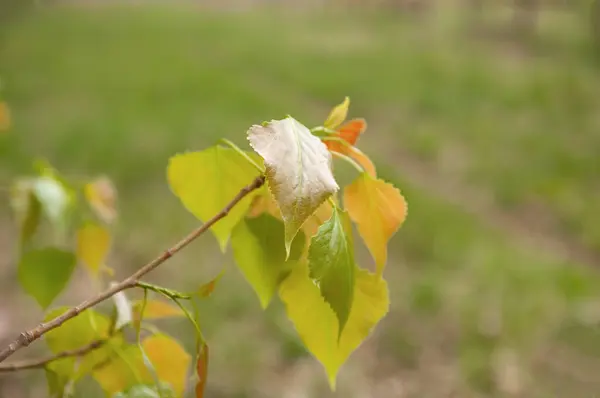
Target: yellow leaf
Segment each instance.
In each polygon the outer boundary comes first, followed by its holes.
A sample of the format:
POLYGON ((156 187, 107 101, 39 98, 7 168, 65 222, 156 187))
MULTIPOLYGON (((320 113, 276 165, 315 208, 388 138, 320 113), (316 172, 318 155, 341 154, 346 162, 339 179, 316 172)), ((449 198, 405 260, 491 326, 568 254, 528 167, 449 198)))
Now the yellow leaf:
POLYGON ((344 205, 352 220, 356 223, 361 236, 372 255, 377 266, 378 273, 382 272, 387 260, 387 244, 389 240, 405 220, 407 213, 407 204, 400 191, 391 184, 379 179, 375 179, 364 173, 344 189, 344 205))
POLYGON ((113 351, 109 360, 103 362, 93 370, 92 376, 106 394, 107 397, 111 397, 115 394, 143 381, 142 376, 147 376, 146 378, 153 382, 144 365, 141 351, 137 345, 127 345, 129 346, 113 351))
MULTIPOLYGON (((176 317, 185 316, 184 312, 179 307, 157 300, 147 300, 143 315, 144 319, 156 319, 172 317, 176 317)), ((133 308, 133 317, 135 322, 138 322, 140 318, 140 312, 142 308, 142 301, 140 300, 134 302, 132 306, 133 308)))
POLYGON ((268 187, 264 186, 260 191, 260 192, 254 199, 252 203, 249 211, 247 215, 248 218, 255 218, 266 212, 277 219, 283 221, 280 210, 268 187))
POLYGON ((152 364, 157 375, 160 380, 169 384, 173 391, 178 396, 182 396, 185 389, 186 382, 188 375, 187 373, 191 362, 191 357, 181 346, 177 341, 166 335, 162 334, 157 334, 145 339, 142 344, 144 351, 152 364))
POLYGON ((110 180, 107 177, 103 176, 85 185, 84 192, 86 199, 92 208, 101 219, 108 223, 112 222, 117 218, 116 203, 116 190, 110 180))
POLYGON ((343 102, 334 107, 324 123, 324 127, 331 129, 336 129, 339 125, 345 121, 347 116, 348 110, 350 103, 350 99, 346 96, 343 102))
POLYGON ((10 111, 6 103, 2 101, 0 101, 0 132, 5 131, 9 129, 11 124, 11 120, 10 111))
POLYGON ((357 148, 355 147, 349 147, 347 154, 353 159, 360 165, 362 166, 366 173, 375 178, 376 178, 377 174, 376 173, 376 169, 374 165, 368 156, 357 148))
POLYGON ((285 305, 288 318, 292 321, 305 346, 324 367, 332 390, 335 390, 337 374, 340 368, 352 353, 368 336, 372 330, 388 311, 389 305, 388 291, 386 282, 379 276, 357 267, 356 272, 356 282, 353 303, 348 320, 338 341, 338 332, 339 324, 335 314, 329 305, 324 301, 318 288, 309 277, 309 271, 306 264, 298 264, 289 276, 282 283, 280 289, 280 297, 285 305))
MULTIPOLYGON (((201 221, 205 222, 216 215, 246 186, 257 176, 257 172, 248 161, 234 150, 218 146, 216 146, 197 152, 190 152, 176 155, 170 158, 167 170, 169 184, 173 192, 181 201, 184 206, 201 221)), ((221 250, 225 251, 231 232, 238 222, 242 219, 249 208, 256 193, 254 192, 244 198, 229 212, 227 216, 214 225, 210 229, 218 240, 221 250)), ((261 161, 257 154, 247 153, 254 159, 261 161)))
POLYGON ((102 226, 91 223, 85 223, 77 232, 77 258, 84 263, 84 264, 93 275, 97 275, 99 270, 104 267, 105 260, 110 248, 111 239, 109 231, 102 226))
MULTIPOLYGON (((237 265, 258 296, 263 309, 268 306, 272 297, 276 292, 280 282, 289 270, 289 264, 286 260, 286 254, 284 246, 284 228, 283 223, 264 213, 262 216, 251 219, 247 218, 239 222, 233 232, 231 244, 235 261, 237 265)), ((304 241, 304 236, 300 235, 293 243, 290 253, 290 257, 293 261, 300 256, 304 241)))
MULTIPOLYGON (((48 332, 45 336, 46 342, 52 353, 56 354, 64 351, 78 349, 95 341, 105 339, 109 336, 110 326, 110 320, 104 315, 90 309, 60 327, 48 332)), ((52 371, 62 377, 68 377, 76 380, 90 372, 92 368, 107 359, 113 350, 111 347, 125 344, 122 335, 118 334, 101 347, 85 355, 79 362, 79 366, 75 369, 75 358, 71 357, 58 360, 51 364, 52 371)), ((59 307, 49 312, 45 317, 46 321, 52 319, 68 310, 68 307, 59 307)))
MULTIPOLYGON (((129 345, 114 352, 109 361, 105 361, 101 366, 97 366, 93 372, 93 377, 100 385, 108 397, 138 384, 154 384, 154 378, 144 363, 142 353, 137 345, 129 345)), ((183 395, 188 370, 191 363, 191 357, 181 346, 177 341, 164 334, 157 334, 146 338, 142 342, 142 347, 153 368, 158 379, 162 382, 167 383, 179 398, 183 395)))

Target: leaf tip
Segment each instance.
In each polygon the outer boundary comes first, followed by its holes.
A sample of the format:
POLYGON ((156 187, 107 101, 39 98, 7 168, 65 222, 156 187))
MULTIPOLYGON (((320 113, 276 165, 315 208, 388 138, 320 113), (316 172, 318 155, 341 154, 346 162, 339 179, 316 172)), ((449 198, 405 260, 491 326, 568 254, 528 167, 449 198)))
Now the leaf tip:
POLYGON ((336 384, 337 374, 335 373, 328 375, 328 380, 329 386, 331 391, 334 392, 336 391, 336 384))

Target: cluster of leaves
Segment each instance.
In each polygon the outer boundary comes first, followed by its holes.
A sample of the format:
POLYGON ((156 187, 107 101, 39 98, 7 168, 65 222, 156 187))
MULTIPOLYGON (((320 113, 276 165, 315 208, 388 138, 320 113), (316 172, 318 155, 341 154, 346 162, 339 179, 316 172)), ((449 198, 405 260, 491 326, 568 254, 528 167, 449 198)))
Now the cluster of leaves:
MULTIPOLYGON (((198 397, 202 397, 206 375, 208 349, 202 337, 196 318, 181 302, 191 300, 193 294, 184 294, 154 285, 139 283, 144 292, 144 299, 129 301, 123 291, 114 295, 111 310, 105 313, 91 309, 46 334, 44 338, 50 351, 61 358, 44 364, 51 397, 68 397, 76 382, 89 374, 96 380, 109 397, 160 397, 181 396, 186 386, 191 357, 176 339, 164 333, 148 322, 159 318, 188 317, 198 335, 197 356, 198 397), (167 298, 174 303, 148 298, 148 291, 167 298), (133 336, 128 336, 128 331, 134 331, 133 336), (78 355, 70 355, 79 350, 78 355)), ((68 181, 46 162, 36 162, 37 175, 17 179, 11 188, 10 202, 19 232, 18 247, 18 277, 22 288, 47 312, 44 321, 52 320, 66 311, 68 307, 48 308, 66 288, 76 267, 80 265, 86 270, 94 289, 98 292, 110 285, 114 272, 108 264, 114 226, 117 220, 116 191, 110 180, 103 176, 78 184, 68 181)), ((197 297, 208 297, 215 288, 216 278, 193 293, 197 297)))
MULTIPOLYGON (((205 222, 223 210, 240 191, 259 175, 265 175, 266 184, 247 195, 210 229, 224 253, 230 244, 237 265, 256 293, 263 309, 278 295, 306 348, 323 364, 333 390, 339 368, 385 315, 389 306, 387 285, 382 275, 387 259, 387 243, 406 218, 406 203, 398 189, 377 177, 375 165, 354 145, 367 126, 363 119, 346 120, 350 101, 346 99, 334 108, 322 126, 309 129, 290 116, 250 127, 247 134, 253 151, 244 151, 228 140, 205 150, 178 154, 170 159, 167 169, 168 182, 173 192, 193 215, 205 222), (342 202, 339 197, 341 189, 333 174, 333 156, 352 164, 359 174, 343 190, 342 202), (353 222, 373 258, 376 267, 371 271, 356 264, 352 228, 353 222)), ((130 301, 123 291, 114 295, 110 312, 89 310, 44 335, 49 350, 61 357, 44 365, 49 387, 53 397, 65 397, 82 377, 90 374, 110 397, 160 397, 181 396, 185 391, 192 362, 191 356, 175 339, 148 322, 158 318, 187 317, 196 334, 195 370, 196 397, 203 397, 208 367, 208 347, 200 328, 194 299, 210 297, 222 273, 194 292, 184 293, 141 282, 136 285, 144 292, 143 299, 130 301), (171 301, 149 297, 150 293, 171 301)), ((69 182, 47 163, 38 162, 36 175, 16 180, 11 191, 11 203, 19 231, 18 277, 23 288, 46 312, 46 320, 53 319, 69 308, 48 308, 66 287, 77 264, 85 267, 95 289, 101 290, 112 283, 113 271, 108 264, 112 233, 117 217, 115 188, 105 176, 78 184, 69 182)))
POLYGON ((224 139, 228 147, 216 146, 200 151, 176 155, 169 161, 168 177, 171 188, 187 209, 201 220, 206 220, 225 206, 228 200, 259 172, 266 176, 266 186, 247 197, 221 222, 211 228, 224 252, 230 240, 236 263, 256 293, 263 308, 267 307, 276 292, 285 305, 286 311, 306 347, 323 365, 333 389, 339 368, 366 337, 388 310, 388 289, 382 275, 387 259, 387 242, 405 220, 407 208, 405 200, 397 188, 377 177, 375 166, 355 145, 359 137, 367 129, 364 118, 346 121, 350 99, 346 99, 334 108, 322 126, 309 129, 290 116, 250 127, 247 136, 253 151, 244 151, 224 139), (338 197, 340 188, 333 174, 332 155, 352 164, 358 172, 355 180, 343 189, 343 208, 338 197), (373 273, 356 264, 351 222, 356 224, 359 233, 374 258, 377 270, 373 273))

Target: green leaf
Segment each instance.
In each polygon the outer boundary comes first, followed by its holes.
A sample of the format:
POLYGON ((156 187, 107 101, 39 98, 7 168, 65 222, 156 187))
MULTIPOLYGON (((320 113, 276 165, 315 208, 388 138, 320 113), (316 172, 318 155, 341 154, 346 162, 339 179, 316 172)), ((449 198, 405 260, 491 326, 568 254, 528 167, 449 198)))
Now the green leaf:
POLYGON ((253 148, 264 160, 266 167, 266 177, 269 188, 279 206, 285 226, 285 243, 286 253, 289 257, 292 241, 304 223, 326 199, 339 190, 339 186, 335 180, 331 170, 332 164, 332 157, 324 144, 318 138, 311 134, 310 130, 293 118, 289 117, 282 120, 273 120, 265 126, 253 125, 248 131, 248 138, 253 148))
POLYGON ((354 292, 356 264, 354 258, 351 222, 346 212, 335 207, 329 220, 319 227, 317 234, 312 238, 308 256, 310 273, 311 278, 316 281, 323 297, 331 306, 339 321, 339 335, 341 336, 351 310, 354 292))
POLYGON ((328 376, 331 388, 335 391, 336 379, 339 369, 351 354, 368 336, 372 330, 388 311, 389 303, 387 284, 381 277, 359 268, 356 269, 356 282, 353 303, 349 318, 339 339, 339 323, 335 314, 329 305, 324 301, 318 288, 309 277, 308 265, 300 263, 286 279, 282 282, 279 294, 286 308, 287 316, 293 323, 307 349, 322 363, 328 376))
MULTIPOLYGON (((46 342, 50 350, 55 354, 65 351, 77 349, 88 345, 95 341, 108 339, 110 330, 110 319, 104 315, 90 309, 65 323, 58 328, 52 330, 45 335, 46 342)), ((95 366, 109 358, 114 347, 124 344, 122 334, 117 334, 102 346, 90 352, 83 357, 78 367, 75 367, 76 359, 72 357, 64 358, 53 362, 47 367, 61 380, 78 379, 89 373, 95 366)), ((51 311, 45 316, 44 321, 48 321, 60 315, 69 309, 68 307, 59 307, 51 311)))
MULTIPOLYGON (((263 214, 255 218, 246 218, 237 225, 232 234, 232 246, 234 258, 238 266, 258 296, 262 307, 267 307, 281 280, 289 271, 289 264, 286 264, 286 255, 284 245, 284 226, 281 222, 269 215, 263 214)), ((295 240, 292 249, 291 260, 299 258, 304 244, 304 234, 301 239, 295 240)))
POLYGON ((48 396, 51 398, 63 398, 64 396, 65 388, 69 381, 68 374, 65 378, 64 374, 61 374, 52 369, 56 363, 52 362, 44 369, 47 383, 48 391, 48 396))
POLYGON ((17 222, 20 235, 19 240, 21 248, 24 248, 34 235, 40 223, 41 209, 41 204, 34 193, 31 180, 23 179, 25 180, 18 180, 11 188, 10 203, 17 222))
POLYGON ((76 262, 76 256, 71 252, 52 247, 47 247, 40 249, 32 250, 23 254, 18 265, 18 278, 25 292, 34 298, 43 309, 47 308, 66 286, 74 269, 76 262))
MULTIPOLYGON (((171 158, 167 169, 168 179, 171 189, 189 211, 201 220, 205 222, 217 214, 247 185, 256 177, 257 173, 253 166, 245 159, 233 150, 219 146, 215 146, 202 151, 179 154, 171 158)), ((231 231, 248 210, 255 193, 248 195, 235 206, 224 219, 213 225, 211 229, 220 244, 221 250, 225 250, 231 231)), ((260 158, 251 152, 247 154, 260 163, 260 158)))

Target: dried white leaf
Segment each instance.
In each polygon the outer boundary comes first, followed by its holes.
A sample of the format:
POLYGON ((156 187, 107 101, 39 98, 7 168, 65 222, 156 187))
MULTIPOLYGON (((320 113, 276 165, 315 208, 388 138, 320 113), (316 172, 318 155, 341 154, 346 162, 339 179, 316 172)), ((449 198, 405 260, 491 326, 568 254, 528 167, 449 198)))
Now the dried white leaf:
POLYGON ((292 241, 303 224, 327 198, 340 189, 331 171, 332 163, 332 157, 326 146, 303 125, 291 116, 281 120, 273 120, 265 125, 253 125, 248 131, 248 138, 252 147, 264 160, 266 168, 266 176, 269 188, 279 206, 285 226, 285 243, 288 256, 292 241))

